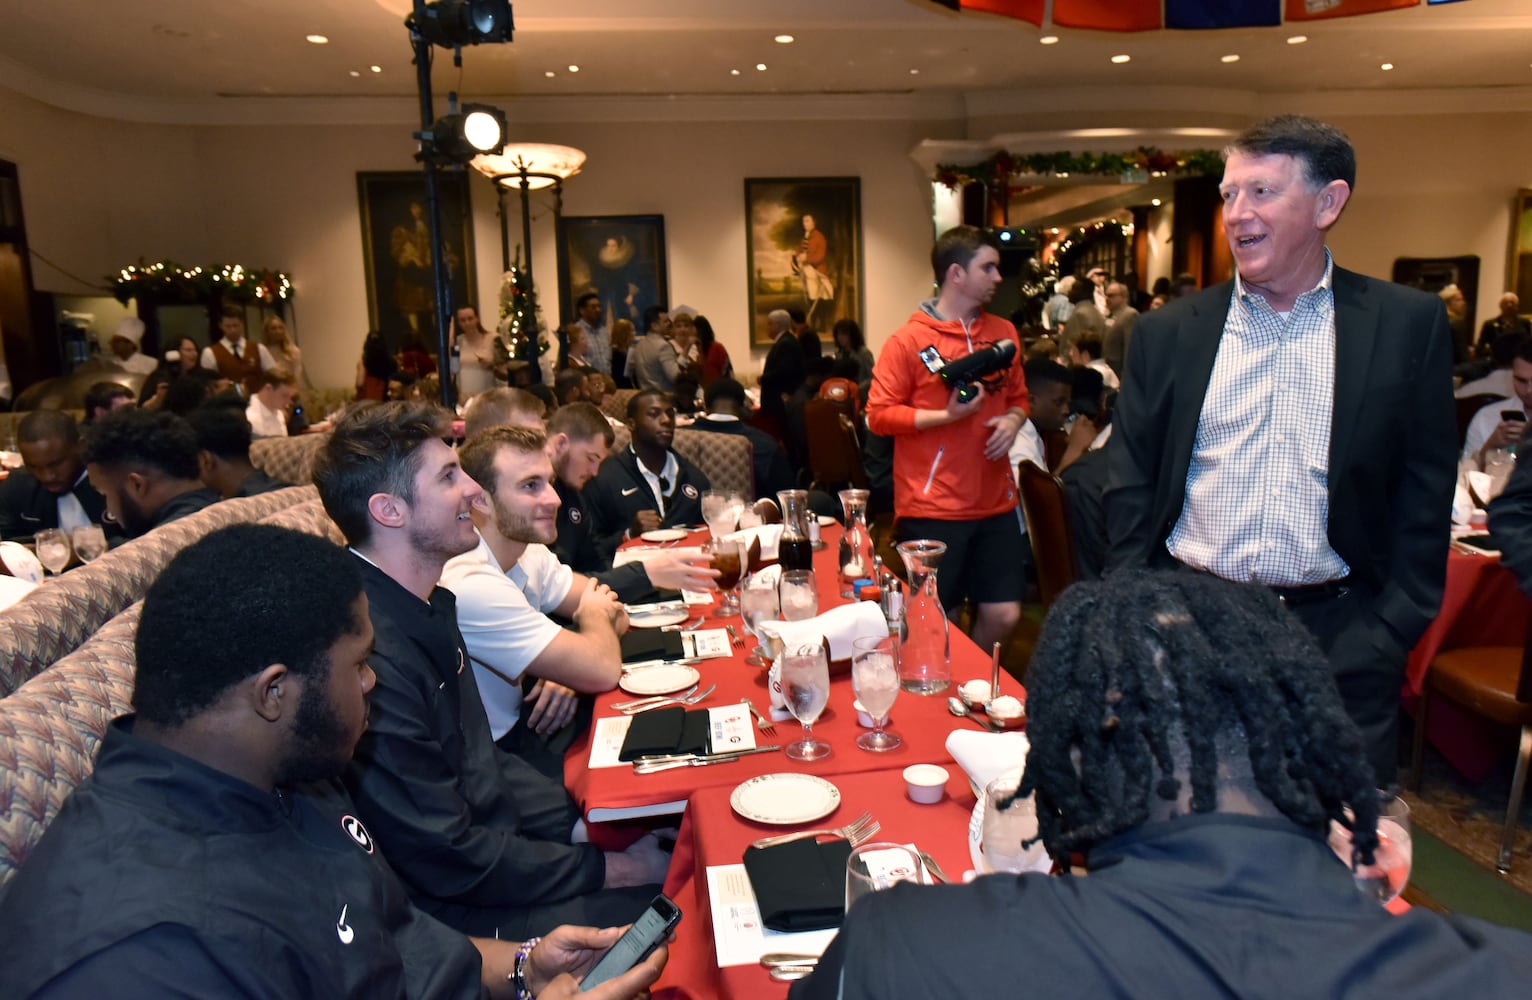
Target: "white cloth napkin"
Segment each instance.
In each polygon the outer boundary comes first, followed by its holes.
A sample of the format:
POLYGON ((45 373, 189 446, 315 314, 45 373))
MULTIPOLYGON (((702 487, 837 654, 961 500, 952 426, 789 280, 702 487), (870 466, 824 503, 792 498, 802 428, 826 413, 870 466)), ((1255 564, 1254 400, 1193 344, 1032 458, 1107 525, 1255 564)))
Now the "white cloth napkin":
POLYGON ((981 791, 993 780, 1024 766, 1029 748, 1027 734, 1017 731, 1002 733, 989 733, 960 728, 950 733, 945 744, 950 756, 981 791))
POLYGON ((889 634, 887 621, 877 603, 869 601, 856 601, 830 610, 810 619, 790 622, 783 621, 763 622, 761 628, 779 636, 787 648, 813 644, 821 638, 828 640, 831 660, 845 660, 852 656, 854 639, 868 636, 885 637, 889 634))
POLYGON ((739 530, 724 536, 724 540, 740 542, 747 550, 752 539, 759 539, 762 560, 774 560, 778 558, 778 547, 783 528, 783 524, 765 524, 739 530))
POLYGON ((781 564, 774 563, 764 567, 756 573, 749 575, 752 580, 759 580, 764 585, 769 585, 773 587, 780 587, 781 564))

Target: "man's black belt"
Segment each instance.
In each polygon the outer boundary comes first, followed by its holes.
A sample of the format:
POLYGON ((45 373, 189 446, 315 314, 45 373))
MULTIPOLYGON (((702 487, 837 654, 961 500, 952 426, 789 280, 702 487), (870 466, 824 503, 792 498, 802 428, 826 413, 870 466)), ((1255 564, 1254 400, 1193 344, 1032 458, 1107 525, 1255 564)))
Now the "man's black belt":
POLYGON ((1273 586, 1269 587, 1283 605, 1296 607, 1336 599, 1344 596, 1350 591, 1349 577, 1317 584, 1292 587, 1273 586))

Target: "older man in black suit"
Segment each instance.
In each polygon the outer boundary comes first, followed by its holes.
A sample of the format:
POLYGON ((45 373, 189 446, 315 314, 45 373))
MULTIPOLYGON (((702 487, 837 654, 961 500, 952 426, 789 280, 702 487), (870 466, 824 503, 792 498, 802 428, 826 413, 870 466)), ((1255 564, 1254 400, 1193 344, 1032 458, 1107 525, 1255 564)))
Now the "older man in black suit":
POLYGON ((1441 304, 1432 296, 1334 267, 1324 236, 1345 208, 1355 176, 1355 156, 1347 138, 1330 125, 1297 116, 1281 116, 1251 127, 1229 146, 1221 187, 1225 228, 1237 269, 1236 278, 1138 319, 1115 412, 1107 503, 1112 566, 1179 564, 1228 579, 1266 583, 1302 619, 1324 648, 1348 711, 1363 731, 1380 785, 1396 777, 1398 693, 1407 652, 1437 611, 1443 587, 1455 459, 1450 334, 1441 304))

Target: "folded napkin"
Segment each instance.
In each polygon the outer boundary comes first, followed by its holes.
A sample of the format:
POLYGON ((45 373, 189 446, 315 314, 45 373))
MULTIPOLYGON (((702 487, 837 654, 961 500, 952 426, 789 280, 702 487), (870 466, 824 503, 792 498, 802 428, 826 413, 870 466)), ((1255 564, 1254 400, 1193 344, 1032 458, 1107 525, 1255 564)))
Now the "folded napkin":
POLYGON ((1011 772, 1020 770, 1025 764, 1029 746, 1027 734, 1017 731, 1002 733, 988 733, 959 728, 949 734, 945 746, 950 756, 981 791, 993 780, 1011 772))
POLYGON ((641 756, 652 755, 708 752, 709 715, 706 709, 688 711, 679 705, 640 713, 632 717, 618 759, 627 763, 641 756))
POLYGON ((760 545, 760 558, 769 561, 778 559, 778 546, 784 525, 780 524, 764 524, 758 526, 739 530, 723 536, 725 540, 738 541, 747 549, 752 540, 758 540, 760 545))
POLYGON ((887 620, 876 602, 858 601, 839 606, 810 619, 790 622, 781 621, 763 622, 761 628, 781 638, 787 648, 811 645, 820 637, 829 642, 830 660, 847 660, 852 656, 854 639, 872 636, 882 638, 889 634, 887 620))
POLYGON ((680 632, 649 628, 630 629, 619 638, 623 663, 635 663, 656 659, 674 660, 684 657, 683 637, 680 632))
POLYGON ((823 929, 839 926, 844 914, 846 866, 852 846, 844 838, 821 843, 809 838, 762 849, 749 848, 744 852, 743 862, 754 892, 763 924, 771 930, 789 932, 823 929))
POLYGON ((773 587, 779 587, 781 568, 779 563, 773 563, 762 568, 757 572, 750 575, 752 579, 757 579, 773 587))

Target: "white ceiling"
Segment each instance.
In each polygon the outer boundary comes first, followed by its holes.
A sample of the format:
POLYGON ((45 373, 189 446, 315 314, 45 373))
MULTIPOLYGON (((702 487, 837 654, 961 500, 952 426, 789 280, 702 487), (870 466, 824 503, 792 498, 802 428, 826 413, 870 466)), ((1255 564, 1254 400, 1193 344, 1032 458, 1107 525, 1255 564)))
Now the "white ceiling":
MULTIPOLYGON (((450 53, 437 49, 434 80, 439 94, 456 87, 466 97, 867 94, 957 95, 996 90, 1065 92, 1071 88, 1187 87, 1263 94, 1532 88, 1532 0, 1478 0, 1271 29, 1123 34, 1051 29, 1062 41, 1041 46, 1042 31, 1023 22, 972 12, 957 14, 922 0, 516 0, 514 43, 464 49, 462 73, 452 68, 450 53), (1288 35, 1307 34, 1307 44, 1288 45, 1288 35), (796 36, 792 45, 772 41, 779 32, 796 36), (1132 62, 1114 66, 1114 54, 1129 54, 1132 62)), ((61 106, 212 104, 233 108, 278 98, 411 98, 415 91, 408 39, 401 22, 410 0, 14 0, 6 5, 0 48, 0 83, 61 106), (325 46, 304 41, 311 32, 329 36, 325 46)))

